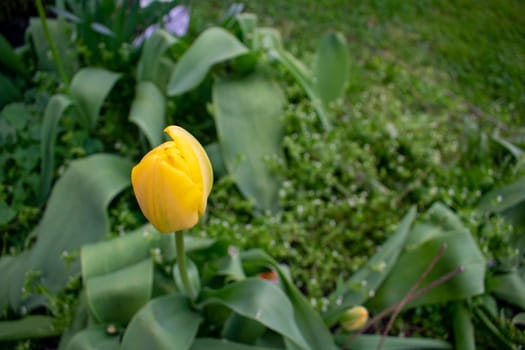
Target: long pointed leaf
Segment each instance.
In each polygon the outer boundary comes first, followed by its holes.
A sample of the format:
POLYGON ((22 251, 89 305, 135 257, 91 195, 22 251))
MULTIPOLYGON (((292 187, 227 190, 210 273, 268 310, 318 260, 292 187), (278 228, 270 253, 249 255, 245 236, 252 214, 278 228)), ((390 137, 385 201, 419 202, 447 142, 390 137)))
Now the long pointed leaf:
POLYGON ((247 53, 248 49, 230 33, 221 28, 213 27, 203 32, 196 40, 193 44, 184 54, 176 65, 167 88, 167 95, 172 96, 179 95, 192 89, 198 85, 205 77, 211 67, 216 64, 238 56, 247 53))
MULTIPOLYGON (((146 41, 143 47, 141 57, 137 69, 137 82, 146 81, 158 83, 157 79, 159 75, 160 61, 167 49, 177 42, 177 39, 169 33, 160 29, 154 32, 146 41)), ((156 85, 160 88, 161 88, 161 85, 156 85)))
POLYGON ((61 329, 54 326, 56 321, 53 317, 36 315, 26 317, 19 320, 11 321, 0 321, 0 341, 13 340, 32 338, 38 338, 55 336, 61 333, 61 329))

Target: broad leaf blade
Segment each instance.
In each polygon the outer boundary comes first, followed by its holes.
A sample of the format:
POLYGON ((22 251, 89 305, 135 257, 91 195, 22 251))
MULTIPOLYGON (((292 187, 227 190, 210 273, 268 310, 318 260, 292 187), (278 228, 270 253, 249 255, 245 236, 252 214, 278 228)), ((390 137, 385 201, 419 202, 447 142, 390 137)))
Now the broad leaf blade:
POLYGON ((512 271, 507 273, 493 276, 488 279, 488 287, 493 294, 499 299, 517 306, 524 310, 525 310, 525 279, 516 271, 512 271))
POLYGON ((129 116, 129 120, 135 123, 145 135, 149 142, 151 147, 155 147, 159 145, 163 142, 164 138, 163 130, 166 124, 165 115, 165 109, 166 103, 164 95, 154 83, 149 81, 141 81, 136 88, 136 94, 132 104, 129 116))
POLYGON ((55 165, 55 145, 59 122, 67 109, 72 105, 73 101, 66 96, 61 94, 55 94, 49 101, 45 111, 41 132, 41 177, 39 201, 42 203, 46 201, 52 183, 55 165))
POLYGON ((202 318, 192 310, 189 299, 180 295, 169 295, 154 299, 144 306, 132 319, 124 334, 122 341, 121 348, 128 350, 141 350, 145 349, 154 350, 169 350, 173 349, 182 350, 190 349, 198 330, 202 318))
MULTIPOLYGON (((452 350, 453 348, 449 343, 442 340, 422 338, 385 337, 383 345, 381 349, 384 350, 452 350)), ((381 340, 381 335, 366 335, 362 334, 353 341, 347 341, 353 336, 339 337, 337 338, 339 343, 344 346, 345 349, 357 350, 370 349, 377 349, 378 345, 381 340)))
POLYGON ((84 127, 92 129, 95 126, 98 120, 101 108, 105 99, 114 85, 120 77, 120 73, 116 73, 100 68, 84 68, 75 74, 70 86, 70 94, 77 104, 83 117, 84 127))
POLYGON ((344 37, 341 33, 329 33, 322 37, 317 51, 314 69, 315 85, 315 89, 316 93, 322 101, 325 106, 331 102, 342 97, 346 83, 348 79, 349 69, 349 59, 348 46, 344 37))
POLYGON ((257 207, 264 210, 278 210, 278 198, 277 194, 280 184, 278 177, 269 167, 268 158, 277 158, 279 161, 283 159, 282 150, 283 131, 282 116, 285 101, 283 92, 276 83, 258 74, 235 80, 223 80, 216 83, 213 88, 213 101, 215 109, 215 119, 221 151, 225 165, 243 194, 254 202, 257 207))
POLYGON ((63 288, 72 276, 77 276, 80 270, 78 259, 74 259, 71 265, 66 264, 64 257, 73 253, 86 243, 98 241, 108 232, 109 224, 106 208, 112 198, 129 185, 130 180, 131 162, 118 156, 105 154, 98 154, 82 159, 73 161, 54 187, 39 225, 32 234, 36 238, 36 242, 30 250, 12 259, 14 267, 10 274, 10 279, 6 281, 7 276, 0 276, 0 285, 9 287, 10 294, 9 298, 11 307, 18 313, 22 305, 31 308, 43 303, 42 297, 33 296, 23 301, 21 293, 25 278, 25 274, 29 271, 40 271, 40 276, 38 281, 52 293, 56 293, 63 288))
POLYGON ((211 67, 216 64, 230 59, 248 52, 248 49, 231 34, 225 30, 217 27, 212 27, 203 32, 196 40, 193 44, 184 54, 176 65, 167 88, 167 95, 172 96, 179 95, 196 87, 205 77, 211 67))
POLYGON ((209 304, 218 303, 226 306, 241 315, 257 321, 282 335, 291 341, 301 349, 311 349, 303 337, 296 324, 293 307, 290 301, 281 289, 274 284, 259 278, 250 278, 245 280, 231 284, 219 290, 207 290, 203 291, 201 305, 205 306, 209 304))

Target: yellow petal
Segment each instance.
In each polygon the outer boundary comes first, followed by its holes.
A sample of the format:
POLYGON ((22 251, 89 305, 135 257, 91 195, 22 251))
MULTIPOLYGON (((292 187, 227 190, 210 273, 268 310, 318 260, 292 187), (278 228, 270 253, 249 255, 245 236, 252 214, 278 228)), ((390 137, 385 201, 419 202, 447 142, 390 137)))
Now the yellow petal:
POLYGON ((203 188, 202 197, 202 201, 200 209, 201 214, 204 212, 208 195, 210 194, 213 183, 213 172, 211 163, 204 149, 197 139, 183 128, 173 125, 165 128, 165 132, 179 145, 179 150, 187 157, 190 164, 190 168, 192 168, 195 161, 198 165, 198 170, 195 175, 199 177, 199 182, 202 183, 203 188))
POLYGON ((149 152, 132 171, 132 183, 136 198, 143 213, 156 229, 162 232, 172 232, 192 227, 198 222, 200 203, 202 192, 189 177, 186 173, 172 166, 167 162, 156 152, 149 152))

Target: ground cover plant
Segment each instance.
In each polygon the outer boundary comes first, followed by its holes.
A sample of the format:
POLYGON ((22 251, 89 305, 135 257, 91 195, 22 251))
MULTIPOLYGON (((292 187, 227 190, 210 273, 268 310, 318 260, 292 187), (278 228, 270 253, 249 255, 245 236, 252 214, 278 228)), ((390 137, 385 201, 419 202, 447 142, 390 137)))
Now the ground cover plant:
MULTIPOLYGON (((261 2, 227 5, 223 3, 107 2, 35 2, 41 16, 31 20, 25 46, 15 49, 1 38, 1 193, 0 340, 2 347, 17 349, 157 348, 213 349, 397 349, 515 349, 524 344, 523 173, 523 47, 522 4, 426 1, 411 5, 404 2, 261 2), (206 173, 198 143, 202 144, 213 168, 214 184, 199 222, 170 228, 167 234, 158 208, 180 202, 169 198, 171 180, 130 186, 131 169, 152 149, 162 152, 171 138, 182 157, 173 164, 191 177, 206 173), (189 131, 198 141, 167 128, 170 138, 162 130, 173 123, 189 131)), ((176 211, 175 222, 185 222, 196 214, 176 211)))

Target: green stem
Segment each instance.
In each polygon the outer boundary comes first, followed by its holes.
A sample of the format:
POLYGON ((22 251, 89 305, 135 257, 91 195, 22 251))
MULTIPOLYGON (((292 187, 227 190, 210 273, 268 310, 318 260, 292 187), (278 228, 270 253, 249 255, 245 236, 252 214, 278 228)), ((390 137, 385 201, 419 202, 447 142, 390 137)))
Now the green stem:
POLYGON ((180 231, 175 233, 176 239, 177 263, 183 285, 190 297, 193 297, 193 293, 188 275, 187 271, 185 258, 184 241, 184 232, 180 231))
POLYGON ((45 11, 41 0, 35 0, 36 5, 39 16, 41 20, 45 36, 49 46, 54 61, 57 67, 58 72, 64 84, 67 86, 69 82, 68 76, 65 72, 64 68, 56 47, 52 39, 47 25, 47 21, 45 11))

